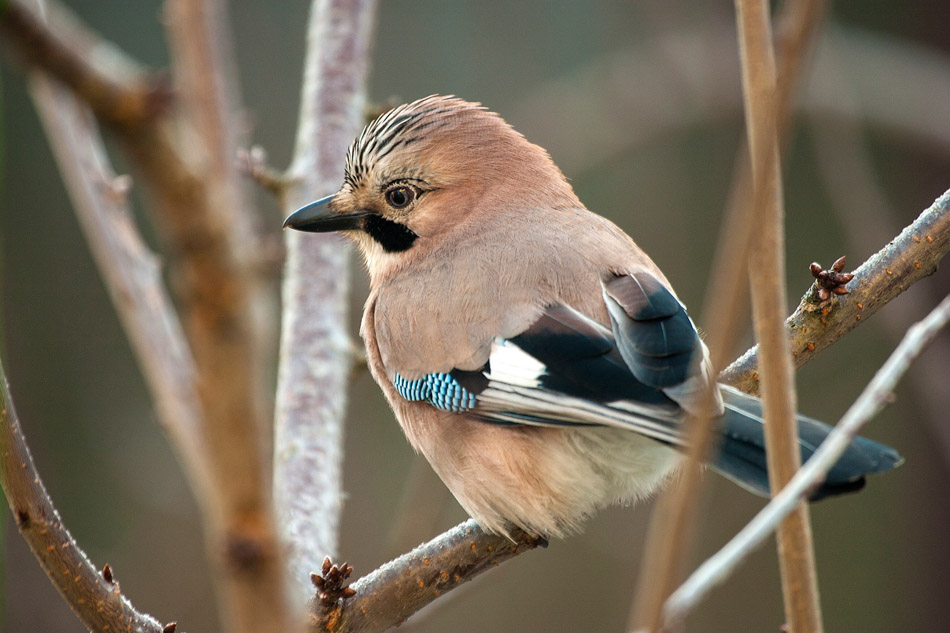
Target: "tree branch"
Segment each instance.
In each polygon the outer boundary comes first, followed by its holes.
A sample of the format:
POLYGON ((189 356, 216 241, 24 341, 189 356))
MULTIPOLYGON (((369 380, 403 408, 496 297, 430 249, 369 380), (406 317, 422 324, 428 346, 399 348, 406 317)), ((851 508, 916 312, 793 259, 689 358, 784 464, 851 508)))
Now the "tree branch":
POLYGON ((29 79, 30 90, 91 251, 128 337, 156 405, 160 422, 179 455, 197 498, 206 498, 212 495, 211 480, 201 428, 203 416, 195 388, 195 367, 177 316, 165 289, 157 259, 147 250, 133 222, 128 204, 128 181, 113 173, 97 129, 87 108, 79 104, 70 92, 44 75, 35 72, 29 79))
MULTIPOLYGON (((346 329, 349 282, 349 257, 346 245, 333 235, 302 235, 291 231, 286 233, 287 257, 282 295, 284 305, 275 420, 274 494, 285 545, 289 548, 291 579, 302 597, 312 595, 309 574, 319 568, 324 557, 336 555, 342 499, 341 487, 342 427, 353 349, 346 329)), ((376 4, 375 0, 319 0, 312 2, 295 154, 287 175, 282 205, 286 212, 336 190, 342 181, 344 152, 361 127, 365 85, 368 70, 376 4)))
POLYGON ((768 536, 776 527, 814 488, 823 482, 827 474, 857 435, 862 427, 882 410, 891 401, 891 392, 910 365, 950 320, 950 295, 924 319, 910 328, 902 341, 812 457, 754 518, 718 552, 706 561, 670 597, 664 609, 667 625, 675 625, 715 587, 728 577, 768 536))
POLYGON ((240 132, 237 82, 225 5, 219 0, 168 0, 165 7, 174 74, 180 97, 179 126, 184 132, 173 138, 175 155, 194 157, 189 170, 201 185, 199 210, 162 208, 178 222, 183 211, 197 220, 204 240, 194 244, 194 235, 173 232, 174 248, 185 258, 183 283, 192 343, 199 371, 198 387, 206 413, 204 430, 222 515, 211 518, 209 529, 211 552, 226 628, 254 633, 283 632, 293 628, 292 606, 286 591, 286 574, 274 516, 271 489, 270 448, 264 357, 272 328, 260 308, 268 303, 252 256, 256 245, 251 212, 236 163, 240 132))
MULTIPOLYGON (((170 121, 171 110, 159 112, 162 116, 131 116, 119 109, 136 82, 122 83, 128 75, 109 74, 86 59, 96 58, 77 44, 80 38, 58 35, 16 2, 3 11, 3 21, 18 16, 41 45, 32 60, 62 77, 80 98, 88 99, 99 119, 116 132, 147 184, 158 209, 157 222, 176 268, 174 289, 180 298, 195 369, 192 387, 200 401, 201 440, 193 443, 174 442, 186 464, 201 463, 212 483, 199 499, 204 515, 211 556, 219 579, 224 579, 225 614, 235 615, 232 625, 241 630, 283 630, 287 606, 282 592, 283 566, 280 562, 270 495, 269 442, 264 431, 267 399, 263 387, 261 354, 269 340, 268 327, 257 315, 263 300, 255 264, 249 213, 240 191, 240 181, 233 162, 233 118, 222 119, 216 129, 221 135, 200 135, 197 148, 187 135, 177 136, 183 121, 170 121)), ((225 98, 200 92, 201 72, 219 82, 221 58, 220 39, 202 48, 201 29, 212 30, 207 20, 189 21, 190 35, 197 47, 188 53, 209 56, 210 62, 194 69, 189 87, 199 91, 196 99, 213 113, 200 119, 202 130, 211 126, 214 118, 236 110, 225 98)), ((14 38, 15 44, 29 49, 30 39, 14 38)), ((185 54, 183 64, 197 66, 198 62, 185 54)))
POLYGON ((0 33, 17 51, 26 65, 39 68, 72 89, 82 101, 86 102, 100 120, 106 121, 112 126, 128 130, 136 129, 146 124, 167 109, 170 97, 167 82, 149 75, 138 64, 79 24, 78 20, 59 4, 51 2, 47 10, 49 24, 20 0, 9 0, 0 9, 0 33))
MULTIPOLYGON (((846 226, 845 236, 849 252, 865 248, 867 244, 883 243, 898 232, 895 219, 897 215, 888 203, 889 194, 877 176, 865 133, 859 121, 830 121, 821 117, 811 117, 808 136, 813 146, 822 182, 842 226, 846 226)), ((930 344, 928 354, 916 362, 911 370, 914 397, 924 410, 923 419, 936 439, 945 464, 950 466, 950 425, 944 424, 944 413, 950 409, 950 390, 945 389, 944 368, 950 365, 950 337, 936 337, 930 344)), ((929 292, 917 292, 905 295, 889 309, 882 312, 876 325, 883 326, 893 340, 899 340, 916 317, 926 312, 933 301, 933 287, 929 292)), ((826 71, 834 74, 838 60, 833 57, 825 64, 826 71)), ((855 95, 843 90, 841 99, 851 101, 858 111, 855 95)), ((840 85, 846 85, 842 73, 840 85)))
MULTIPOLYGON (((896 237, 854 271, 854 278, 847 287, 851 294, 833 297, 829 302, 817 304, 810 287, 792 315, 787 318, 785 323, 793 358, 793 365, 798 369, 848 332, 864 322, 882 307, 917 282, 933 273, 941 260, 950 250, 950 190, 948 190, 896 237)), ((749 393, 758 393, 758 346, 750 349, 721 373, 719 380, 749 393)))
MULTIPOLYGON (((712 440, 712 425, 709 415, 688 420, 687 458, 676 486, 663 495, 651 518, 636 595, 630 615, 629 628, 655 630, 661 625, 662 605, 673 588, 692 541, 697 502, 702 481, 701 471, 712 440)), ((754 212, 768 203, 769 190, 763 187, 753 190, 751 156, 741 149, 735 163, 732 187, 705 297, 703 314, 707 323, 718 324, 737 323, 746 302, 747 264, 754 212)), ((790 126, 791 101, 800 80, 806 54, 821 22, 823 0, 813 0, 806 3, 786 3, 780 20, 785 34, 779 50, 779 83, 775 105, 776 127, 786 131, 790 126)), ((738 328, 721 326, 710 329, 707 340, 713 373, 718 373, 736 339, 738 328)), ((759 168, 767 173, 778 168, 778 151, 767 151, 759 168)), ((713 410, 710 402, 702 410, 713 410)))
POLYGON ((53 584, 89 631, 129 631, 137 633, 162 633, 163 627, 156 619, 138 611, 120 591, 118 582, 113 579, 111 569, 100 574, 77 544, 65 526, 50 499, 36 469, 21 429, 3 369, 0 364, 0 481, 19 530, 53 584))
POLYGON ((503 536, 487 534, 472 520, 468 520, 429 542, 422 545, 362 578, 351 586, 356 592, 354 597, 325 604, 317 598, 311 602, 311 629, 314 633, 328 631, 335 633, 372 633, 384 631, 403 621, 443 594, 501 563, 522 553, 548 544, 545 540, 531 537, 521 531, 511 540, 503 536))

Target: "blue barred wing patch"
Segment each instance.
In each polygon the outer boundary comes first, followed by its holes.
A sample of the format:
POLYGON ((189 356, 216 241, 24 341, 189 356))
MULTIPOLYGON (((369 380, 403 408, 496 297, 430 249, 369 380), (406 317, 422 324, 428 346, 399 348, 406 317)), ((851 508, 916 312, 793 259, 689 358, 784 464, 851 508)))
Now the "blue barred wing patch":
POLYGON ((407 380, 397 373, 392 382, 398 393, 405 399, 411 401, 425 401, 442 410, 458 413, 469 411, 476 405, 476 395, 461 385, 451 373, 432 373, 415 380, 407 380))

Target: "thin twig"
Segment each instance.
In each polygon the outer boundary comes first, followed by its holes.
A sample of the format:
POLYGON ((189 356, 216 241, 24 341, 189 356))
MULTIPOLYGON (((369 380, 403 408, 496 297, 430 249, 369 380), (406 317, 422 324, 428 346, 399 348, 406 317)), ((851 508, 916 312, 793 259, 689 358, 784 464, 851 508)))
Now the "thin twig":
POLYGON ((138 611, 122 593, 110 570, 101 574, 79 547, 63 523, 48 494, 36 469, 21 429, 3 369, 0 364, 0 471, 0 482, 19 530, 53 584, 89 631, 127 631, 139 633, 161 633, 164 627, 154 618, 138 611))
MULTIPOLYGON (((313 595, 309 577, 327 555, 336 556, 341 505, 342 427, 353 349, 346 329, 349 282, 349 256, 347 247, 337 236, 315 235, 301 239, 301 234, 292 231, 287 233, 287 259, 282 293, 284 305, 275 418, 274 492, 284 543, 289 549, 291 579, 301 596, 313 595)), ((286 212, 336 190, 342 182, 344 152, 362 125, 362 114, 376 7, 375 0, 318 0, 312 3, 307 35, 308 43, 295 152, 287 177, 288 186, 281 202, 286 212)))
MULTIPOLYGON (((950 190, 948 190, 895 238, 853 271, 855 277, 847 287, 851 294, 833 297, 830 302, 815 304, 810 288, 792 315, 787 318, 785 324, 795 368, 800 368, 849 331, 863 323, 878 310, 917 282, 933 273, 941 260, 950 250, 950 190)), ((758 350, 757 346, 750 349, 721 373, 719 380, 749 393, 758 392, 757 376, 758 350)))
MULTIPOLYGON (((768 475, 773 493, 783 487, 802 463, 797 441, 796 398, 792 364, 783 326, 784 317, 787 312, 782 189, 776 121, 776 73, 773 53, 769 6, 766 0, 735 0, 736 7, 747 128, 755 191, 768 187, 769 194, 764 207, 758 210, 757 237, 750 250, 751 293, 755 332, 762 358, 762 388, 768 475)), ((822 626, 812 534, 807 506, 803 501, 781 524, 778 531, 778 550, 786 619, 792 633, 820 633, 822 626)))
POLYGON ((278 199, 282 198, 288 183, 284 174, 270 165, 267 160, 267 154, 263 147, 255 145, 249 149, 239 148, 237 152, 237 167, 242 174, 250 178, 278 199))
POLYGON ((315 600, 311 602, 311 630, 315 633, 331 630, 335 633, 374 633, 384 631, 401 622, 440 596, 489 569, 524 552, 546 545, 546 541, 518 532, 511 540, 503 536, 486 534, 473 520, 468 520, 431 541, 396 559, 355 582, 351 587, 357 592, 353 598, 327 605, 315 600))
POLYGON ((899 345, 814 454, 781 491, 732 539, 720 550, 701 565, 670 597, 664 611, 667 623, 674 624, 682 619, 715 587, 731 574, 768 536, 785 517, 821 482, 858 434, 861 428, 890 403, 892 390, 917 356, 921 353, 950 319, 950 296, 947 296, 927 317, 910 328, 899 345))

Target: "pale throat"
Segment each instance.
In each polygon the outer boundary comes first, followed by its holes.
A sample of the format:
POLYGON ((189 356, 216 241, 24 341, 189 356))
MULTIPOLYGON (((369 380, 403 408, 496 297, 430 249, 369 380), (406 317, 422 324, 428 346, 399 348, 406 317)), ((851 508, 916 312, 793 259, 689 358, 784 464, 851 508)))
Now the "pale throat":
POLYGON ((364 260, 371 281, 371 285, 375 286, 405 265, 406 257, 406 252, 387 252, 380 243, 365 233, 361 232, 356 232, 350 236, 356 244, 364 260))

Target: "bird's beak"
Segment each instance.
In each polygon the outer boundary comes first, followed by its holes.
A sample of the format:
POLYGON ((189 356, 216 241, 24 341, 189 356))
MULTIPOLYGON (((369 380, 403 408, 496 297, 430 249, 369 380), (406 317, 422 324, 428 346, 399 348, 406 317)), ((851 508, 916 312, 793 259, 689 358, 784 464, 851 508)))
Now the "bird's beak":
POLYGON ((335 196, 331 195, 306 205, 291 214, 283 223, 283 228, 289 228, 309 232, 327 232, 362 229, 361 221, 370 213, 361 210, 348 213, 335 213, 330 210, 329 204, 335 196))

